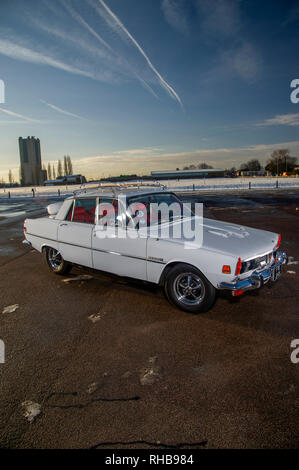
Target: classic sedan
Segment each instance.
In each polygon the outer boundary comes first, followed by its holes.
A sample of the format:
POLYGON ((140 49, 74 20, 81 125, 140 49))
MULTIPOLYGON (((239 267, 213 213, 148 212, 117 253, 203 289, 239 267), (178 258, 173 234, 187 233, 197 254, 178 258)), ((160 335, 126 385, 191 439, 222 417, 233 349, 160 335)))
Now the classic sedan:
POLYGON ((197 313, 209 310, 215 302, 217 290, 229 290, 233 296, 242 295, 245 291, 261 288, 264 284, 274 282, 280 277, 282 265, 287 263, 287 255, 279 250, 281 235, 270 232, 209 219, 203 218, 190 210, 186 211, 181 210, 184 205, 176 195, 164 190, 100 190, 90 191, 86 190, 73 195, 61 202, 48 206, 49 216, 35 219, 26 219, 24 223, 25 242, 44 254, 48 266, 54 273, 62 275, 67 273, 73 265, 81 266, 157 284, 164 288, 167 297, 172 304, 186 312, 197 313), (197 221, 194 239, 186 238, 184 229, 193 222, 197 221), (179 214, 172 210, 165 213, 160 208, 179 207, 179 214))

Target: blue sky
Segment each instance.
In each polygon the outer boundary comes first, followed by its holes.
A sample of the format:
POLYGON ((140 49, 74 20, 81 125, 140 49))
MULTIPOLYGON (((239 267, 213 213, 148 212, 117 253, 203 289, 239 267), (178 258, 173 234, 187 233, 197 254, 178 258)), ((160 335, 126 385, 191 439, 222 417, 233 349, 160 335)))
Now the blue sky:
POLYGON ((264 163, 274 148, 289 148, 293 156, 299 156, 299 104, 290 102, 291 80, 299 78, 298 59, 299 31, 299 1, 212 0, 59 0, 2 0, 0 7, 0 78, 5 83, 5 103, 0 104, 0 177, 6 179, 10 167, 17 178, 19 161, 17 138, 34 135, 41 139, 42 161, 55 163, 66 154, 71 155, 75 171, 93 178, 124 173, 148 174, 151 170, 181 168, 186 164, 206 162, 218 168, 237 166, 251 158, 258 158, 264 163))

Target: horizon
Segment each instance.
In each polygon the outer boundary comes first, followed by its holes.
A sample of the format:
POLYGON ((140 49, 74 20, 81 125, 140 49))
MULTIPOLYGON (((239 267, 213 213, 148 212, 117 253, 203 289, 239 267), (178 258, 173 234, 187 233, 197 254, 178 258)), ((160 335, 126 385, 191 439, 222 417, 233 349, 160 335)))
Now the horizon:
POLYGON ((148 174, 152 171, 172 170, 193 164, 206 163, 218 169, 237 167, 255 157, 264 166, 271 153, 276 149, 288 148, 292 156, 299 157, 299 89, 297 53, 299 34, 299 7, 296 1, 270 3, 272 7, 256 2, 217 0, 212 4, 206 0, 160 0, 156 2, 141 2, 137 0, 93 0, 80 1, 60 0, 38 2, 34 0, 16 0, 11 4, 2 4, 0 22, 0 117, 1 123, 0 156, 0 179, 7 180, 9 169, 19 179, 19 161, 18 138, 30 135, 40 139, 42 163, 54 165, 66 155, 71 156, 75 174, 79 173, 95 179, 124 174, 148 174))

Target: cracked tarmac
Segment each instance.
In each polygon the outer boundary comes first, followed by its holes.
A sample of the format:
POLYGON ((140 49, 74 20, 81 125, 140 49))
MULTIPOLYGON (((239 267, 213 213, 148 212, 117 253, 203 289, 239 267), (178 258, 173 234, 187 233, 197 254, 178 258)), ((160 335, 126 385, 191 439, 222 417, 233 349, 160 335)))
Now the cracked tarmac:
MULTIPOLYGON (((0 447, 21 448, 289 448, 298 447, 299 389, 299 365, 290 361, 290 342, 299 337, 298 318, 298 270, 296 264, 291 267, 295 274, 288 274, 286 268, 277 285, 233 299, 221 295, 210 312, 195 316, 177 310, 168 304, 158 287, 99 274, 90 279, 67 282, 49 272, 40 254, 22 246, 22 221, 11 222, 0 231, 0 246, 7 244, 15 249, 0 255, 0 312, 6 307, 18 304, 19 308, 8 314, 0 313, 0 338, 5 342, 5 364, 0 364, 0 447), (21 404, 41 406, 31 423, 26 419, 21 404), (90 321, 99 316, 101 321, 90 321)), ((244 193, 227 198, 207 194, 207 212, 216 218, 282 233, 282 246, 296 263, 299 259, 298 235, 299 193, 294 191, 244 193)), ((77 268, 68 277, 85 274, 77 268)))

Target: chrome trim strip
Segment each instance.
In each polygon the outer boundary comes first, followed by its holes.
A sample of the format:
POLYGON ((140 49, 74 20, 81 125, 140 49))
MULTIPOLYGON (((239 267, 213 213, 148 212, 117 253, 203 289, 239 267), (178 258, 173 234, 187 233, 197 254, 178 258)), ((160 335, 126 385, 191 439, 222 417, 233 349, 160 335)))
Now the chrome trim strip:
MULTIPOLYGON (((129 258, 145 261, 153 263, 156 263, 165 265, 166 263, 154 260, 152 260, 148 258, 138 257, 133 255, 129 255, 122 253, 114 252, 116 251, 103 250, 95 248, 92 248, 93 251, 96 251, 109 254, 112 254, 129 258)), ((27 236, 28 235, 54 242, 56 243, 60 243, 80 248, 88 249, 90 248, 80 245, 78 245, 73 243, 69 243, 63 242, 45 237, 43 237, 30 233, 27 232, 27 236)))

